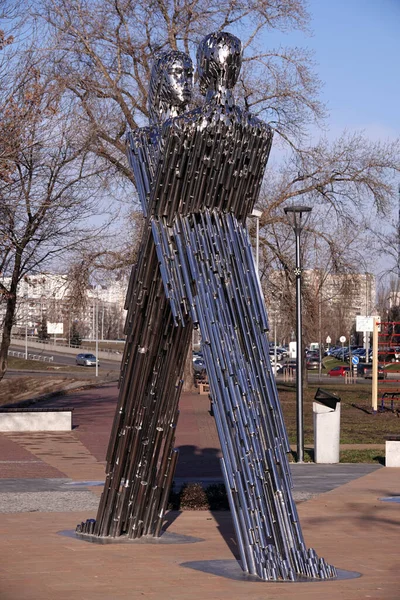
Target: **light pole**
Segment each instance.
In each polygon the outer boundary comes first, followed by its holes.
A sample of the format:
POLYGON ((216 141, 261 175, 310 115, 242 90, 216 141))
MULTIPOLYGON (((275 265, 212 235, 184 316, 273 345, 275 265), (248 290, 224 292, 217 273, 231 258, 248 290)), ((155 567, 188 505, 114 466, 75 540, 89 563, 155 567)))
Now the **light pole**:
POLYGON ((294 231, 296 240, 296 266, 294 271, 296 278, 296 414, 297 436, 297 462, 300 463, 304 462, 304 438, 303 415, 303 375, 302 371, 303 365, 302 334, 301 278, 302 270, 301 265, 300 242, 300 236, 301 232, 309 218, 312 208, 305 206, 299 206, 294 205, 284 208, 287 219, 294 231))
POLYGON ((98 377, 98 363, 99 339, 98 332, 99 326, 98 301, 98 297, 96 297, 95 310, 95 355, 96 359, 95 366, 95 376, 98 377))

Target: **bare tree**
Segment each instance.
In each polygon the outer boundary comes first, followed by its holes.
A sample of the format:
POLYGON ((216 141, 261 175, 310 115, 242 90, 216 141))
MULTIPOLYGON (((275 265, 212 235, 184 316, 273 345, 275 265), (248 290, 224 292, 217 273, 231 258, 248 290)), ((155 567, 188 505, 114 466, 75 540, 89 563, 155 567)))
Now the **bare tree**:
POLYGON ((194 53, 198 42, 206 32, 227 28, 240 34, 244 42, 245 54, 243 72, 238 91, 247 107, 258 113, 265 112, 273 125, 284 137, 291 140, 298 138, 308 124, 323 116, 324 110, 318 99, 319 82, 313 70, 312 60, 306 51, 284 48, 260 49, 259 44, 261 34, 273 29, 287 30, 295 28, 305 29, 308 21, 304 0, 252 0, 239 4, 234 0, 222 0, 216 4, 208 0, 177 0, 172 3, 161 0, 156 2, 121 0, 43 0, 37 3, 39 16, 50 26, 48 44, 58 50, 54 67, 56 73, 80 103, 82 120, 92 144, 93 151, 117 167, 120 173, 133 182, 133 175, 126 162, 124 138, 127 126, 133 129, 143 124, 147 114, 147 91, 151 68, 155 53, 168 47, 194 53))
MULTIPOLYGON (((238 34, 244 42, 244 66, 236 91, 245 107, 270 122, 276 132, 275 144, 281 139, 288 150, 286 159, 280 167, 267 170, 261 205, 263 212, 261 219, 261 266, 264 278, 272 269, 283 269, 288 282, 276 292, 286 306, 291 302, 292 289, 293 238, 283 220, 283 205, 297 200, 314 206, 308 247, 310 262, 315 259, 316 238, 319 252, 327 256, 327 273, 349 273, 356 270, 358 258, 355 244, 352 259, 341 250, 347 242, 343 233, 347 229, 358 231, 369 226, 364 214, 386 214, 395 197, 395 188, 389 176, 400 171, 400 144, 371 142, 361 134, 344 134, 331 144, 325 139, 310 145, 306 137, 310 124, 322 121, 326 113, 318 97, 320 82, 315 73, 312 57, 307 51, 297 48, 264 48, 262 40, 270 30, 307 29, 308 19, 305 0, 252 0, 240 3, 230 0, 213 3, 209 0, 182 0, 149 2, 142 0, 43 0, 36 3, 36 15, 48 25, 47 45, 55 52, 49 66, 77 106, 82 131, 92 152, 113 166, 125 182, 135 183, 125 157, 125 132, 144 124, 147 116, 147 91, 151 66, 155 53, 167 47, 185 50, 193 55, 199 39, 212 30, 227 29, 238 34)), ((105 252, 105 261, 110 267, 113 263, 111 253, 105 252)), ((293 316, 287 315, 287 330, 293 316)), ((128 195, 133 199, 132 188, 128 188, 128 195)))
POLYGON ((36 61, 28 57, 10 80, 13 85, 11 90, 3 90, 3 111, 8 113, 8 118, 0 123, 0 149, 5 148, 10 127, 15 128, 12 149, 3 154, 0 163, 4 174, 0 181, 0 293, 6 305, 3 333, 0 350, 0 380, 4 375, 7 365, 7 357, 16 306, 18 285, 25 274, 40 269, 60 256, 66 257, 69 251, 78 244, 86 244, 99 233, 99 227, 95 228, 87 222, 89 217, 100 212, 100 202, 101 180, 95 180, 102 170, 97 168, 85 147, 80 144, 73 106, 65 100, 57 83, 43 77, 36 61))
POLYGON ((293 201, 313 207, 312 216, 302 237, 303 261, 304 268, 313 267, 320 275, 304 285, 306 337, 314 336, 321 308, 316 298, 321 298, 327 277, 340 274, 345 284, 336 290, 337 298, 322 297, 325 312, 329 312, 331 319, 345 326, 345 313, 339 314, 339 304, 348 305, 349 291, 356 273, 371 271, 371 251, 366 262, 363 251, 366 246, 372 248, 376 229, 375 222, 386 217, 396 199, 396 188, 394 175, 400 172, 400 141, 381 143, 371 142, 361 134, 343 134, 340 139, 329 144, 327 140, 322 140, 316 144, 291 153, 278 171, 268 170, 259 206, 263 211, 260 221, 261 255, 260 263, 261 273, 271 303, 277 303, 285 292, 287 300, 280 306, 290 306, 285 319, 288 327, 294 329, 294 316, 289 291, 294 289, 293 263, 295 254, 293 232, 286 222, 282 208, 293 201), (280 277, 278 285, 270 275, 275 271, 280 271, 285 275, 286 283, 280 277))

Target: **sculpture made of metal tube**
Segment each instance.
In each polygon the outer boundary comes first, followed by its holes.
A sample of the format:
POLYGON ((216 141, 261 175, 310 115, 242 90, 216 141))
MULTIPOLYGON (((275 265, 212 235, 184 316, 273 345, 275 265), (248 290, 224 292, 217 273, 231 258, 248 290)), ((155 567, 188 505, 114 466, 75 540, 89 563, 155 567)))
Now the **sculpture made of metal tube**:
POLYGON ((152 136, 142 130, 132 139, 132 165, 139 179, 148 174, 137 187, 148 214, 142 249, 128 294, 127 341, 121 380, 120 401, 109 446, 107 479, 93 535, 159 535, 174 463, 171 428, 176 427, 178 387, 172 389, 176 379, 181 375, 190 337, 190 323, 200 329, 203 353, 209 380, 216 424, 223 454, 222 469, 235 528, 243 569, 266 580, 295 580, 298 576, 327 578, 334 577, 337 571, 305 546, 291 490, 292 485, 287 457, 289 446, 274 378, 269 361, 268 320, 245 223, 257 200, 272 142, 272 131, 269 126, 235 105, 232 91, 240 71, 242 46, 237 38, 226 32, 217 32, 206 37, 200 44, 197 56, 201 91, 206 95, 206 103, 199 108, 168 119, 152 136), (144 156, 151 157, 152 168, 141 165, 144 156), (155 136, 154 151, 142 150, 155 136), (162 376, 163 365, 162 351, 168 359, 162 376), (157 370, 156 378, 149 370, 151 366, 157 370))

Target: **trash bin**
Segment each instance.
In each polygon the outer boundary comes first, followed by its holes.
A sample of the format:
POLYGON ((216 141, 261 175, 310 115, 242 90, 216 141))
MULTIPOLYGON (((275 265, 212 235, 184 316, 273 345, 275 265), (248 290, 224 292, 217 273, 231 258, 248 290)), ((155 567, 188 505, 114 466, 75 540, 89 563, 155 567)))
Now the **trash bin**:
POLYGON ((319 387, 314 397, 313 408, 314 432, 314 459, 315 463, 320 463, 331 464, 339 462, 340 448, 340 403, 341 399, 336 395, 319 387))

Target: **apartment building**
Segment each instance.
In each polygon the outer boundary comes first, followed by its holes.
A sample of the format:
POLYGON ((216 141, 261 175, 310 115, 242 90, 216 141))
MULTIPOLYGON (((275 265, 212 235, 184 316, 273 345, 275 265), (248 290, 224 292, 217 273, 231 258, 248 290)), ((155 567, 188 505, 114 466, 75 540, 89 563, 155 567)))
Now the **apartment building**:
MULTIPOLYGON (((46 273, 25 276, 18 286, 17 294, 18 300, 15 318, 14 333, 22 332, 27 328, 32 335, 37 333, 43 321, 63 324, 63 336, 67 338, 73 322, 79 323, 80 332, 82 336, 91 339, 96 337, 95 327, 97 318, 99 339, 105 339, 109 336, 119 338, 123 336, 123 329, 125 318, 124 304, 128 282, 124 280, 119 281, 111 280, 105 285, 98 285, 89 287, 85 290, 86 300, 84 307, 77 312, 72 312, 71 305, 70 289, 67 274, 46 273)), ((5 317, 5 303, 0 302, 0 321, 5 317)), ((10 278, 3 278, 3 283, 7 287, 10 278)))

